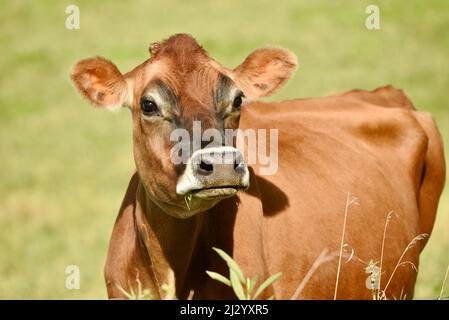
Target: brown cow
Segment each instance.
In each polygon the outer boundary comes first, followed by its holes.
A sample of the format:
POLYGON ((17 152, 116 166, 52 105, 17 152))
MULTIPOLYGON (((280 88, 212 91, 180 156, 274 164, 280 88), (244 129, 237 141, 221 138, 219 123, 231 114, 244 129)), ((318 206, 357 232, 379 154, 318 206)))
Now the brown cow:
POLYGON ((227 275, 226 265, 211 248, 218 247, 231 254, 248 276, 259 275, 260 281, 279 271, 284 273, 260 298, 266 298, 273 294, 279 299, 370 299, 377 282, 387 298, 412 298, 419 256, 427 240, 417 236, 431 233, 445 176, 442 140, 430 114, 417 111, 402 91, 389 86, 371 92, 359 90, 324 98, 291 100, 277 103, 252 102, 241 106, 243 98, 254 99, 269 95, 286 83, 296 68, 296 57, 280 47, 254 50, 235 70, 226 68, 208 56, 191 36, 180 34, 151 46, 151 58, 124 75, 110 62, 100 57, 81 61, 73 68, 72 79, 83 96, 98 107, 127 106, 132 112, 134 157, 137 169, 130 182, 112 234, 105 271, 109 298, 123 298, 122 288, 136 287, 138 281, 159 298, 164 298, 163 284, 175 284, 177 298, 184 299, 193 294, 194 299, 236 298, 231 289, 207 276, 206 269, 227 275), (169 138, 174 129, 183 128, 192 133, 193 119, 201 122, 202 130, 234 128, 247 129, 278 129, 278 166, 276 174, 261 176, 259 162, 247 167, 239 150, 230 146, 214 146, 213 153, 233 158, 231 162, 216 161, 208 147, 192 150, 187 163, 176 164, 171 161, 173 142, 169 138), (317 259, 325 248, 329 253, 317 259))

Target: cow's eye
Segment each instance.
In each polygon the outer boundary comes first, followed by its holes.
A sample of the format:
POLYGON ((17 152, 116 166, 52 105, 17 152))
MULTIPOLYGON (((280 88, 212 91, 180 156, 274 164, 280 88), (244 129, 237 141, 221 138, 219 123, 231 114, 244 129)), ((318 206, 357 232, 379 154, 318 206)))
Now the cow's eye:
POLYGON ((234 108, 239 109, 241 107, 243 99, 243 94, 240 94, 238 95, 234 98, 233 105, 234 108))
POLYGON ((140 103, 141 109, 144 115, 152 116, 155 115, 160 115, 159 109, 158 108, 155 102, 149 99, 144 97, 145 98, 142 98, 140 103))

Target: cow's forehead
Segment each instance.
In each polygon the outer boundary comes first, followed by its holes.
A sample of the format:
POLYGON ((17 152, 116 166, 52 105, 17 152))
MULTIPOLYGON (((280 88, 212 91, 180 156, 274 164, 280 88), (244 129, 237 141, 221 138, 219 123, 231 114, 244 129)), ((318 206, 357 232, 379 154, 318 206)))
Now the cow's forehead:
POLYGON ((218 92, 224 84, 229 84, 230 81, 222 81, 225 75, 215 68, 216 67, 203 57, 190 56, 190 61, 188 65, 182 63, 179 58, 159 56, 158 58, 151 61, 145 67, 144 75, 141 79, 140 90, 140 95, 144 94, 147 89, 156 83, 163 83, 173 94, 179 101, 181 105, 194 103, 206 106, 212 106, 218 92))
POLYGON ((207 52, 201 47, 193 37, 184 34, 180 34, 171 37, 166 40, 151 45, 150 50, 151 58, 141 65, 136 81, 135 93, 137 93, 137 98, 145 94, 146 90, 156 83, 162 83, 172 91, 174 97, 176 97, 181 108, 202 107, 210 109, 216 104, 217 98, 223 98, 224 93, 228 91, 223 89, 224 86, 229 86, 233 83, 224 73, 224 69, 215 60, 211 59, 207 52))

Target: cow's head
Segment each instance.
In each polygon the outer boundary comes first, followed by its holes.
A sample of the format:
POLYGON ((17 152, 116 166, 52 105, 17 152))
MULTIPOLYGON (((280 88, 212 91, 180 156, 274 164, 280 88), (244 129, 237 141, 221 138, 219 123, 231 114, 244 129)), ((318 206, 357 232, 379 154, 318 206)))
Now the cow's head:
MULTIPOLYGON (((286 50, 278 48, 264 48, 254 51, 235 69, 226 68, 208 56, 207 52, 190 36, 183 34, 178 34, 162 42, 153 44, 150 48, 151 57, 128 73, 122 74, 112 62, 100 57, 80 61, 74 66, 71 77, 81 94, 95 106, 110 108, 125 106, 131 110, 133 122, 133 147, 135 161, 139 175, 149 197, 168 214, 180 218, 185 218, 210 208, 223 198, 235 195, 238 190, 247 188, 249 183, 249 173, 240 151, 232 146, 214 145, 205 147, 204 140, 195 151, 193 147, 199 141, 191 141, 188 156, 182 155, 187 160, 180 163, 173 162, 173 150, 177 142, 170 139, 173 130, 182 129, 191 134, 196 120, 204 134, 208 129, 215 129, 222 135, 225 128, 237 128, 242 102, 247 99, 255 99, 269 95, 285 84, 296 68, 296 57, 286 50)), ((189 139, 195 138, 192 133, 189 139)))

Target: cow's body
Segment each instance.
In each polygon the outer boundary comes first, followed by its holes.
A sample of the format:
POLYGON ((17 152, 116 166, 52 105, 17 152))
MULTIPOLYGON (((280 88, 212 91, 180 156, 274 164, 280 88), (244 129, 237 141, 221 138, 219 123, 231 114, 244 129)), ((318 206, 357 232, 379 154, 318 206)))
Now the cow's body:
MULTIPOLYGON (((259 275, 262 280, 281 270, 284 275, 263 296, 275 294, 277 299, 291 298, 321 252, 326 249, 333 258, 321 264, 306 283, 298 298, 303 299, 330 299, 334 297, 339 253, 346 207, 348 207, 344 241, 346 253, 353 251, 353 257, 343 256, 340 273, 337 298, 371 299, 373 292, 366 287, 367 274, 365 269, 371 260, 382 263, 381 289, 385 288, 403 252, 415 236, 431 232, 439 199, 444 183, 444 162, 441 138, 429 114, 414 111, 413 106, 401 91, 388 87, 373 92, 355 91, 327 98, 294 100, 277 103, 256 103, 243 107, 239 128, 279 128, 279 169, 275 175, 259 176, 257 164, 251 169, 250 188, 234 197, 223 200, 211 209, 187 219, 176 219, 166 214, 148 199, 137 173, 132 178, 113 232, 105 272, 109 297, 123 297, 117 286, 126 288, 138 279, 158 297, 165 296, 160 285, 174 283, 178 298, 187 298, 193 289, 193 298, 234 298, 229 288, 209 278, 204 271, 211 270, 227 275, 227 269, 223 261, 213 252, 212 247, 222 248, 233 256, 248 276, 259 275), (387 224, 383 258, 381 254, 387 215, 392 211, 391 221, 387 224)), ((416 274, 409 263, 398 266, 386 290, 387 298, 412 298, 416 274)), ((418 267, 419 255, 427 240, 417 240, 401 261, 409 261, 418 267)))

